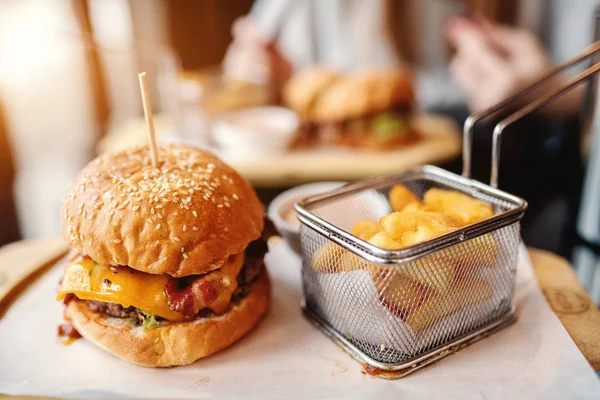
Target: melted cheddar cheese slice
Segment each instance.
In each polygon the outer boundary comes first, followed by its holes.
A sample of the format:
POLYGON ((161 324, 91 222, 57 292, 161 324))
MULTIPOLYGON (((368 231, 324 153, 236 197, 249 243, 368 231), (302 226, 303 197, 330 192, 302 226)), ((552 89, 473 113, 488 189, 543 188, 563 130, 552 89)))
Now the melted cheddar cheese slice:
MULTIPOLYGON (((65 268, 64 276, 57 297, 60 301, 67 293, 72 293, 82 300, 94 300, 115 303, 126 308, 132 306, 138 308, 147 315, 158 316, 171 321, 181 321, 190 319, 190 317, 171 310, 168 305, 164 292, 164 288, 169 278, 169 275, 152 275, 126 267, 120 267, 99 265, 88 257, 78 257, 65 268)), ((244 253, 230 257, 219 270, 228 276, 231 284, 225 290, 220 293, 219 297, 208 306, 216 315, 225 312, 237 287, 237 277, 243 265, 244 259, 244 253)))

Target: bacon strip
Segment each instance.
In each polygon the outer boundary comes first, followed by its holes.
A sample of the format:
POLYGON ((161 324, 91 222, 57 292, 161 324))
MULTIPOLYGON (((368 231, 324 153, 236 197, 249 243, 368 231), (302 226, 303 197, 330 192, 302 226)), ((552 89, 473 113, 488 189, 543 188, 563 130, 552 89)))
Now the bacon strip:
POLYGON ((200 276, 183 279, 170 278, 167 283, 164 290, 168 303, 170 309, 187 316, 191 316, 195 315, 201 310, 207 307, 218 298, 221 292, 229 287, 232 283, 227 275, 218 270, 200 276))

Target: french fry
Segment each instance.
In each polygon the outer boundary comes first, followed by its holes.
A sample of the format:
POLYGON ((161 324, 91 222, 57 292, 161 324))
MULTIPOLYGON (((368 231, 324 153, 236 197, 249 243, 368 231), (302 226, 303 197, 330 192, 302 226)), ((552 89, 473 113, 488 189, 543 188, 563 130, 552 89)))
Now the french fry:
POLYGON ((419 202, 420 203, 413 202, 415 203, 410 203, 405 206, 401 211, 404 212, 432 212, 433 210, 423 203, 419 202))
POLYGON ((334 273, 341 272, 341 260, 347 251, 338 245, 331 242, 328 242, 318 249, 312 257, 312 267, 315 271, 325 273, 334 273))
POLYGON ((487 281, 479 279, 472 279, 468 282, 462 282, 453 286, 450 291, 443 293, 438 293, 432 296, 427 297, 423 303, 417 308, 408 312, 405 318, 405 322, 410 325, 417 334, 422 332, 435 324, 445 317, 463 308, 486 301, 492 296, 493 290, 487 281), (464 295, 469 292, 472 295, 464 295))
MULTIPOLYGON (((425 241, 455 229, 455 228, 446 224, 456 225, 455 221, 441 214, 424 212, 396 212, 383 217, 380 221, 384 231, 372 238, 369 242, 383 248, 392 249, 401 248, 425 241)), ((424 258, 422 263, 412 263, 408 265, 402 266, 402 272, 422 285, 442 291, 448 290, 454 281, 455 271, 455 265, 449 257, 432 255, 424 258)))
POLYGON ((465 226, 488 218, 495 215, 491 206, 469 196, 455 191, 433 188, 425 193, 423 200, 426 206, 435 211, 448 215, 460 223, 460 226, 465 226))
POLYGON ((422 212, 418 211, 416 212, 395 212, 381 218, 380 223, 385 233, 394 240, 398 241, 404 246, 408 246, 428 240, 456 229, 457 223, 451 218, 440 213, 422 212))
POLYGON ((442 293, 447 291, 453 286, 457 271, 456 264, 453 259, 447 256, 438 254, 434 254, 424 257, 421 261, 408 264, 401 267, 401 271, 406 275, 419 282, 421 284, 433 288, 442 293))
POLYGON ((399 249, 403 247, 402 243, 391 238, 386 233, 382 231, 373 236, 368 242, 376 246, 381 248, 390 250, 399 249))
POLYGON ((421 203, 420 197, 418 197, 410 190, 406 186, 399 184, 395 184, 392 188, 389 195, 389 199, 391 207, 393 211, 401 211, 408 205, 412 203, 421 203))
POLYGON ((494 268, 498 263, 498 259, 500 250, 493 234, 486 234, 474 239, 461 243, 456 246, 456 252, 454 258, 454 263, 456 270, 456 279, 461 280, 467 279, 481 268, 494 268), (478 260, 473 262, 470 258, 476 251, 479 255, 478 260))
POLYGON ((382 231, 381 225, 377 221, 369 220, 360 220, 354 224, 352 229, 351 234, 365 241, 369 240, 378 233, 382 231))
POLYGON ((396 316, 404 319, 408 316, 411 310, 416 310, 430 297, 436 295, 435 290, 421 284, 417 281, 406 275, 398 271, 390 270, 384 271, 380 268, 377 274, 372 273, 373 279, 378 289, 379 297, 382 304, 391 312, 396 316))

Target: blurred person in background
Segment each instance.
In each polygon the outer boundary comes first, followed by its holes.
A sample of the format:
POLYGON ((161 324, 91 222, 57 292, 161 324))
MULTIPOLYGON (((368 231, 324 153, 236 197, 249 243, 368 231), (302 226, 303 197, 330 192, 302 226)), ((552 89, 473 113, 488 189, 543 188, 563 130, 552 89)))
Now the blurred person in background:
POLYGON ((383 0, 364 1, 360 0, 345 0, 324 1, 257 0, 249 15, 238 19, 232 27, 233 41, 226 53, 223 63, 224 72, 231 76, 250 79, 257 75, 268 73, 279 83, 286 81, 293 69, 298 70, 317 63, 342 70, 359 69, 371 66, 381 67, 397 65, 401 62, 394 47, 390 29, 385 23, 388 12, 387 2, 383 0), (265 67, 269 71, 262 72, 265 67))

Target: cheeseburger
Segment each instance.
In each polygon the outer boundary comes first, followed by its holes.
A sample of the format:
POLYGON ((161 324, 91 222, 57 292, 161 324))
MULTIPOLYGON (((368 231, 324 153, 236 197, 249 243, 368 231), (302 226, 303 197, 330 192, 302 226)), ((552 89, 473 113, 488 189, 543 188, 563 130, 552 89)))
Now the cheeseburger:
POLYGON ((263 237, 263 207, 249 183, 231 168, 210 153, 190 147, 171 145, 159 147, 159 167, 153 167, 148 146, 100 156, 85 167, 73 184, 64 203, 61 232, 72 248, 59 289, 58 299, 66 304, 65 317, 83 337, 118 357, 139 365, 161 367, 189 364, 231 345, 254 327, 265 313, 270 300, 270 286, 263 260, 267 247, 263 237))
POLYGON ((284 102, 301 116, 303 124, 298 141, 299 145, 337 145, 355 147, 372 148, 382 150, 411 143, 418 137, 410 126, 409 118, 412 111, 414 100, 414 93, 411 77, 407 70, 396 68, 365 70, 360 72, 344 74, 321 66, 317 66, 302 71, 291 78, 284 88, 283 94, 284 102))

